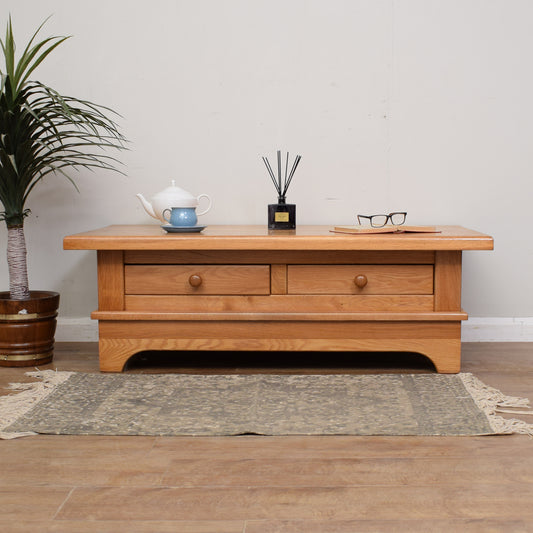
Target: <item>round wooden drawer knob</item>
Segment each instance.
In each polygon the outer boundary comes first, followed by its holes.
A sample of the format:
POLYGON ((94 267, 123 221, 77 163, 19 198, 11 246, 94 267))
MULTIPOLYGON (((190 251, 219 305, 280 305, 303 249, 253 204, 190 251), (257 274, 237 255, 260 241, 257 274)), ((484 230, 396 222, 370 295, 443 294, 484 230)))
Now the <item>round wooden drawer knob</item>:
POLYGON ((194 274, 189 277, 189 282, 192 287, 199 287, 202 283, 203 281, 200 275, 194 274))
POLYGON ((359 275, 354 278, 354 282, 357 287, 362 288, 366 286, 368 281, 367 277, 364 275, 359 275))

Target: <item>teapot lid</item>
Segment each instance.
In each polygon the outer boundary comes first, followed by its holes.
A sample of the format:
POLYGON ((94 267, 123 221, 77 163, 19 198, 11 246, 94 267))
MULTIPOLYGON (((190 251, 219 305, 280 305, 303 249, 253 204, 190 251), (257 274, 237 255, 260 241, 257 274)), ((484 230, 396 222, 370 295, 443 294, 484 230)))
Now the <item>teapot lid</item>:
POLYGON ((179 187, 175 185, 175 180, 171 180, 171 186, 170 186, 166 188, 158 194, 171 194, 176 197, 180 196, 184 198, 190 199, 194 199, 194 196, 190 193, 179 187))
POLYGON ((164 199, 165 203, 171 207, 194 207, 198 205, 198 200, 190 193, 175 185, 175 180, 171 180, 171 185, 155 195, 158 198, 164 199))

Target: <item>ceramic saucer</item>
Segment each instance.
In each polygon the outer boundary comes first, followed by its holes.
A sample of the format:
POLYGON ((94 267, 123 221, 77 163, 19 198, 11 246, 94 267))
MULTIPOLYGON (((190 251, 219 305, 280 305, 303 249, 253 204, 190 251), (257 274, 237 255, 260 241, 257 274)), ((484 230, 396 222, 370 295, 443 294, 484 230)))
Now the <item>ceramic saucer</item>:
POLYGON ((195 233, 200 232, 208 226, 202 226, 198 225, 194 226, 181 226, 165 225, 160 226, 168 233, 195 233))

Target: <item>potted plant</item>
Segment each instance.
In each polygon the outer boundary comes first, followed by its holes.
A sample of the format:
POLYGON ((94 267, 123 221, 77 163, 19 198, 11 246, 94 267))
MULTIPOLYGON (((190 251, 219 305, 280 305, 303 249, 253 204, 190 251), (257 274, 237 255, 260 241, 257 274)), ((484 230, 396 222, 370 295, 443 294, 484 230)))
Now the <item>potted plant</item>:
POLYGON ((17 60, 15 56, 15 42, 10 18, 7 24, 5 40, 0 40, 5 65, 0 70, 0 199, 1 206, 0 219, 7 225, 7 258, 9 277, 9 291, 0 292, 0 366, 26 366, 50 362, 52 358, 59 294, 47 291, 30 291, 28 280, 24 228, 24 220, 30 213, 27 202, 29 195, 43 178, 51 173, 64 176, 77 188, 68 171, 75 168, 117 170, 114 165, 118 160, 104 153, 106 148, 123 148, 124 139, 118 130, 117 124, 107 116, 113 110, 93 103, 62 95, 55 90, 37 81, 30 81, 29 77, 48 55, 69 37, 52 36, 36 42, 36 38, 46 21, 40 25, 17 60))

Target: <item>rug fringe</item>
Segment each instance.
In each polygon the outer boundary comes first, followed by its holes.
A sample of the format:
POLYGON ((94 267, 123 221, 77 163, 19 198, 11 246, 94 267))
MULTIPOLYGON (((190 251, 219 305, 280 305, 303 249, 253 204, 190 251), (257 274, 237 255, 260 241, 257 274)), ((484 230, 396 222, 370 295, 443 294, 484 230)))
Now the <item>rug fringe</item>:
POLYGON ((26 375, 40 379, 40 381, 25 383, 12 383, 7 387, 9 390, 16 391, 16 394, 11 394, 0 397, 0 439, 6 440, 26 436, 36 435, 38 433, 30 432, 20 432, 16 433, 3 431, 18 419, 29 411, 52 392, 54 391, 56 387, 68 379, 74 372, 60 372, 52 370, 36 371, 26 372, 26 375))
POLYGON ((495 413, 500 412, 515 414, 533 414, 533 411, 528 411, 524 409, 530 409, 529 399, 504 395, 501 391, 485 384, 470 373, 459 373, 465 387, 472 397, 478 406, 486 415, 490 425, 495 432, 499 434, 510 434, 514 433, 525 434, 533 437, 533 424, 515 418, 509 419, 500 416, 495 413))

